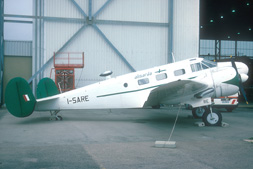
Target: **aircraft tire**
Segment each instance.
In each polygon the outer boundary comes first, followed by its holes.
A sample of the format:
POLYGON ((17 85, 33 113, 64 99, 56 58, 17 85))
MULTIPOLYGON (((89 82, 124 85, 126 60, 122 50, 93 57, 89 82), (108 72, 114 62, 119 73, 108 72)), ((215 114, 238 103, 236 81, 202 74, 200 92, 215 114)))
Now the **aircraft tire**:
POLYGON ((212 112, 212 114, 211 116, 210 110, 208 111, 206 111, 203 115, 202 119, 206 126, 221 126, 222 122, 222 116, 220 112, 212 112))
POLYGON ((61 122, 63 118, 62 117, 62 116, 58 116, 56 117, 58 121, 59 119, 61 122))
POLYGON ((192 109, 192 114, 195 119, 201 119, 204 113, 207 112, 207 107, 203 106, 204 107, 197 107, 192 109))

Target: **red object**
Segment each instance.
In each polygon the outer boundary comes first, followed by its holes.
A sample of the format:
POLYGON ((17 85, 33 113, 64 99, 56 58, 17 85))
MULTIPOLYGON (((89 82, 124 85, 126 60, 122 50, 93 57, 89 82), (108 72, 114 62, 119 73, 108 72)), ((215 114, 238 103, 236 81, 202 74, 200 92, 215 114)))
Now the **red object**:
POLYGON ((83 68, 84 66, 84 52, 59 52, 55 53, 54 51, 54 67, 57 68, 83 68))
POLYGON ((23 97, 26 102, 29 101, 30 101, 30 99, 28 95, 26 94, 27 95, 23 95, 23 97))
POLYGON ((74 68, 55 68, 55 83, 59 90, 63 92, 69 91, 75 89, 75 73, 74 68))
POLYGON ((233 99, 232 104, 234 104, 236 100, 234 100, 233 99))
POLYGON ((58 53, 54 53, 54 59, 55 79, 55 83, 59 90, 62 92, 71 91, 69 90, 75 89, 75 68, 83 68, 84 66, 84 52, 56 52, 58 53))

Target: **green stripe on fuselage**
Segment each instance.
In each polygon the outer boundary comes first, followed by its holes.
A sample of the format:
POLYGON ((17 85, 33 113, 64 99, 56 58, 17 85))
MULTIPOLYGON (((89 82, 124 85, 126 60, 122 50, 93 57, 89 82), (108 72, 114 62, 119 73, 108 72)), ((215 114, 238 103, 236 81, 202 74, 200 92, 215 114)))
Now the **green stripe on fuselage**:
POLYGON ((96 96, 99 98, 100 97, 104 97, 116 95, 125 94, 130 93, 137 92, 149 89, 158 87, 164 85, 165 84, 159 85, 158 85, 145 88, 141 89, 128 91, 115 93, 108 94, 96 96))

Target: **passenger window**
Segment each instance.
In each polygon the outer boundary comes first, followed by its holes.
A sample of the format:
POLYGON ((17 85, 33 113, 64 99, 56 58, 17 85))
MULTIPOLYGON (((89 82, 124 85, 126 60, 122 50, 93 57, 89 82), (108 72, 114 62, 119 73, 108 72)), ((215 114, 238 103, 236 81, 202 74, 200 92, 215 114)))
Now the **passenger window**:
POLYGON ((175 71, 174 70, 174 74, 175 76, 179 76, 185 74, 185 69, 180 69, 175 71))
POLYGON ((156 80, 158 81, 162 80, 167 79, 167 74, 165 73, 161 74, 156 75, 156 80))
POLYGON ((147 78, 142 79, 138 80, 138 84, 141 85, 148 84, 149 83, 149 79, 147 78))
POLYGON ((191 64, 191 66, 192 72, 196 72, 202 70, 201 65, 200 63, 194 63, 196 64, 191 64))

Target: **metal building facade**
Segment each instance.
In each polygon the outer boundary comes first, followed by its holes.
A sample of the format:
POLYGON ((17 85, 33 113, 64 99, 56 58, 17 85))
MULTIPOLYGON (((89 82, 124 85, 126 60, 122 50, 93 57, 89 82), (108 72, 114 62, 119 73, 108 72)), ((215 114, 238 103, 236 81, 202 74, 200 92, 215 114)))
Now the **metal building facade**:
POLYGON ((34 27, 33 54, 33 75, 30 79, 30 81, 44 76, 49 77, 53 65, 53 61, 52 57, 54 52, 84 52, 85 56, 85 66, 83 70, 79 69, 76 70, 76 81, 78 81, 78 87, 102 80, 98 75, 107 70, 112 70, 114 76, 144 69, 169 63, 173 60, 171 56, 174 56, 176 61, 198 56, 199 36, 199 0, 105 0, 34 0, 34 19, 33 23, 34 27))
POLYGON ((32 41, 19 41, 5 40, 4 43, 4 55, 7 56, 32 56, 32 41))
POLYGON ((173 17, 173 52, 176 61, 194 57, 198 57, 199 53, 199 0, 174 0, 173 17))
POLYGON ((4 61, 4 29, 3 31, 4 25, 4 1, 2 0, 0 0, 0 105, 2 104, 3 92, 3 70, 4 68, 3 69, 4 61))

